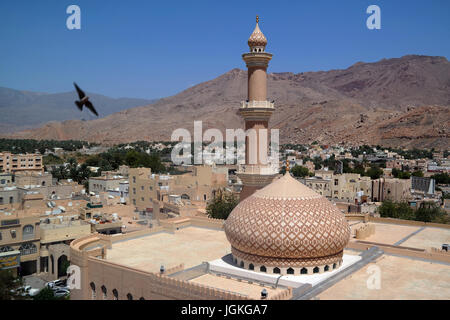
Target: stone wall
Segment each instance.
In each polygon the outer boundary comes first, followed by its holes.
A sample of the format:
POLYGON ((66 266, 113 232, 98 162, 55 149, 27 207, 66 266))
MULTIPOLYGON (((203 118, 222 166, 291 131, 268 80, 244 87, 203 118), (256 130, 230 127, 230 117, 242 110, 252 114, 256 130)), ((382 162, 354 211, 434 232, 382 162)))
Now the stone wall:
POLYGON ((367 223, 362 226, 356 229, 355 233, 356 237, 356 239, 363 239, 368 237, 374 234, 375 232, 375 225, 373 224, 367 223))

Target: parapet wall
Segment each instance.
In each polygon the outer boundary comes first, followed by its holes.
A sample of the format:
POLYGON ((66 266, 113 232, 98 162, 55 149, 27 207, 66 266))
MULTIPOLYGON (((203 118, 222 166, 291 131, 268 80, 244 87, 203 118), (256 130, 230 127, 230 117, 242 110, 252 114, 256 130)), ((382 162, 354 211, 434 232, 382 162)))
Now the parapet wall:
POLYGON ((162 300, 168 299, 191 300, 241 300, 249 298, 242 295, 190 282, 168 277, 163 275, 147 272, 92 257, 88 258, 88 287, 83 298, 88 299, 93 298, 97 300, 111 300, 115 299, 112 293, 114 289, 118 292, 117 299, 122 300, 127 300, 131 295, 134 300, 140 299, 153 300, 157 299, 162 300), (103 285, 107 291, 104 297, 102 290, 103 285), (93 294, 92 287, 95 287, 95 294, 93 294))
POLYGON ((392 254, 414 258, 418 258, 438 261, 448 263, 450 263, 450 254, 437 252, 430 252, 423 249, 410 248, 371 242, 354 241, 350 241, 347 246, 347 248, 365 251, 375 246, 378 247, 388 254, 392 254))
POLYGON ((360 227, 355 230, 356 239, 363 239, 368 237, 374 234, 375 232, 375 225, 373 224, 367 223, 360 227))

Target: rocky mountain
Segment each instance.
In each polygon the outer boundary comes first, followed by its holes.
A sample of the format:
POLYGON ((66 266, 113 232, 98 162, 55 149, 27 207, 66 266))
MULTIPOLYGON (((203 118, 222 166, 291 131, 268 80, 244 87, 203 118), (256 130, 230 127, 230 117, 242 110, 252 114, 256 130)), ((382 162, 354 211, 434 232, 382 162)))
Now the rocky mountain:
MULTIPOLYGON (((445 57, 408 55, 400 58, 386 59, 373 63, 359 62, 344 70, 337 70, 297 73, 271 73, 268 77, 268 100, 275 100, 276 110, 269 126, 280 129, 281 142, 306 143, 317 141, 324 144, 339 143, 354 145, 366 143, 390 146, 450 148, 450 64, 445 57)), ((243 122, 237 114, 240 101, 245 100, 247 93, 247 72, 239 69, 234 69, 216 78, 194 86, 174 96, 162 99, 150 105, 123 110, 100 119, 85 121, 72 120, 47 124, 38 129, 22 131, 13 135, 18 138, 35 137, 50 139, 77 139, 107 143, 128 142, 138 140, 170 140, 172 131, 177 128, 185 128, 193 132, 193 120, 203 120, 203 129, 214 127, 221 129, 243 127, 243 122)))
MULTIPOLYGON (((97 118, 91 115, 86 111, 80 112, 74 103, 78 96, 75 91, 71 92, 53 94, 15 90, 8 88, 0 87, 0 133, 4 133, 39 127, 50 121, 60 121, 72 119, 85 119, 87 120, 97 118)), ((138 106, 150 104, 157 100, 152 100, 129 98, 122 98, 116 99, 93 93, 86 93, 94 103, 97 110, 102 117, 122 110, 138 106)))

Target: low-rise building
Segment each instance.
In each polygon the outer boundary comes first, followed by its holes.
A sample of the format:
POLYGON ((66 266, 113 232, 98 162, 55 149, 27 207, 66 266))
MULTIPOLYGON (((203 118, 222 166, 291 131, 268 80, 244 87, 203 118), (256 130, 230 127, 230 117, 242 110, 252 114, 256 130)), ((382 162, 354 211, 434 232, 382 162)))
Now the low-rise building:
POLYGON ((15 154, 8 152, 0 152, 0 172, 14 173, 24 171, 43 172, 44 167, 43 165, 42 156, 39 154, 15 154))

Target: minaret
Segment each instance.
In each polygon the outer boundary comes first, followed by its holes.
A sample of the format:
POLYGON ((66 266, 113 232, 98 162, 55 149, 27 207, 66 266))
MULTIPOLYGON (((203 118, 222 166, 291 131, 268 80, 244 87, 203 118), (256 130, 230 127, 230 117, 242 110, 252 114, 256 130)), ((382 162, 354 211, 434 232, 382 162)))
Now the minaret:
POLYGON ((267 69, 269 62, 273 55, 264 51, 267 44, 267 40, 261 31, 258 24, 259 20, 258 15, 256 18, 256 27, 247 42, 251 51, 242 55, 248 69, 248 97, 247 101, 242 102, 239 111, 245 122, 245 130, 254 129, 256 133, 256 139, 250 139, 248 135, 246 137, 245 152, 245 165, 241 166, 237 174, 243 183, 243 188, 240 194, 240 202, 257 190, 269 184, 278 173, 273 170, 267 160, 268 148, 269 140, 266 134, 267 140, 266 150, 260 154, 259 148, 264 147, 264 143, 260 143, 260 138, 267 133, 269 120, 274 110, 274 103, 267 101, 267 69), (263 132, 262 129, 266 129, 266 133, 263 132))

